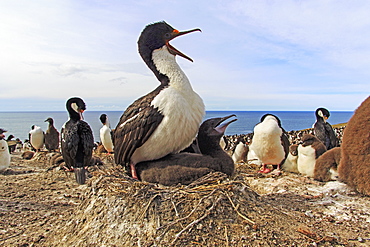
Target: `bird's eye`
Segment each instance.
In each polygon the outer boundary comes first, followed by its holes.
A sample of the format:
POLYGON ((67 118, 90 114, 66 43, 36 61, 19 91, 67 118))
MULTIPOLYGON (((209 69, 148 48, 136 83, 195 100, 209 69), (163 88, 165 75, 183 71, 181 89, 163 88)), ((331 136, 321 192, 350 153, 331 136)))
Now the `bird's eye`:
POLYGON ((163 36, 167 39, 169 39, 171 36, 171 34, 169 33, 167 33, 163 36))

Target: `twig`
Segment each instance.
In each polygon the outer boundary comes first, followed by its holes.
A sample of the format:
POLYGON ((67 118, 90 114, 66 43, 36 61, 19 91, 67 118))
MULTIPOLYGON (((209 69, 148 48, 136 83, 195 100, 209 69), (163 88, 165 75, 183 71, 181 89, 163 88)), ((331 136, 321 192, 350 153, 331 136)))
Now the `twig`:
POLYGON ((182 218, 178 219, 175 221, 161 227, 156 230, 159 230, 164 227, 169 227, 173 225, 190 217, 196 210, 202 202, 205 199, 211 196, 217 189, 214 189, 212 192, 205 196, 200 199, 198 203, 188 215, 182 218))
POLYGON ((230 197, 226 192, 223 193, 226 195, 230 202, 233 208, 239 216, 248 222, 249 224, 253 225, 257 224, 256 223, 245 216, 238 211, 237 208, 230 197))
POLYGON ((229 245, 229 243, 227 230, 227 226, 225 224, 225 231, 226 245, 228 247, 229 245))
POLYGON ((17 236, 24 233, 24 230, 22 230, 22 231, 18 233, 2 239, 0 239, 0 241, 5 241, 9 239, 17 236))
POLYGON ((175 235, 175 239, 172 241, 170 245, 173 246, 177 240, 181 235, 184 232, 191 229, 194 225, 198 223, 207 217, 215 207, 217 204, 222 198, 220 196, 213 204, 209 209, 207 209, 203 216, 194 221, 189 224, 179 232, 175 235))
POLYGON ((298 228, 297 231, 298 232, 302 234, 308 238, 313 239, 311 240, 317 241, 319 240, 317 234, 308 230, 300 228, 298 228))
POLYGON ((140 214, 139 219, 142 219, 147 211, 150 205, 155 198, 159 196, 159 194, 157 194, 153 196, 149 201, 145 209, 141 215, 140 214))
POLYGON ((179 215, 175 204, 172 199, 172 196, 170 199, 175 211, 176 216, 178 217, 179 215))

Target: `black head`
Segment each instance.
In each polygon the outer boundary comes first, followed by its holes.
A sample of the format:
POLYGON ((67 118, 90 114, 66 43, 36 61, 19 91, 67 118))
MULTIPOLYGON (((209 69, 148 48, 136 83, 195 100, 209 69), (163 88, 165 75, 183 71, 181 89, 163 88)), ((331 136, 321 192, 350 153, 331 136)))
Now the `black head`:
POLYGON ((84 101, 80 98, 78 97, 74 97, 67 100, 66 107, 68 112, 71 119, 78 120, 82 120, 83 118, 82 114, 86 109, 86 105, 84 101))
POLYGON ((105 114, 101 114, 100 119, 100 121, 104 124, 105 124, 107 119, 107 115, 105 114))
POLYGON ((199 29, 194 29, 186 31, 181 32, 175 29, 165 22, 163 21, 147 25, 141 34, 138 41, 139 51, 140 55, 144 58, 150 54, 155 50, 161 48, 166 45, 170 53, 174 55, 179 55, 191 61, 193 60, 188 57, 169 44, 169 41, 175 38, 188 33, 196 31, 202 31, 199 29))
POLYGON ((289 146, 289 152, 292 154, 290 155, 297 156, 298 154, 298 146, 297 144, 293 144, 289 146))
POLYGON ((322 118, 320 119, 324 119, 325 122, 330 116, 330 114, 329 110, 328 110, 325 108, 318 108, 315 113, 317 119, 322 118))
POLYGON ((152 54, 154 50, 159 49, 166 46, 169 52, 173 55, 179 55, 191 61, 193 60, 179 51, 171 45, 170 45, 169 41, 175 38, 188 33, 195 31, 200 31, 200 29, 195 29, 187 31, 181 32, 173 28, 165 22, 159 22, 146 26, 139 37, 138 44, 139 53, 147 65, 153 72, 162 85, 167 86, 169 82, 169 78, 165 75, 159 72, 157 68, 152 59, 152 54))
POLYGON ((9 135, 7 139, 9 141, 14 138, 14 135, 9 135))
POLYGON ((282 128, 280 119, 276 116, 272 114, 266 114, 262 116, 260 122, 263 122, 266 118, 267 117, 269 116, 274 118, 277 122, 279 127, 282 128))
POLYGON ((53 122, 54 122, 52 118, 48 117, 50 118, 48 118, 43 122, 49 122, 49 124, 53 124, 53 122))
POLYGON ((301 142, 302 146, 305 146, 303 147, 307 146, 312 145, 314 142, 319 141, 314 135, 309 134, 305 134, 302 138, 301 142))
POLYGON ((212 118, 204 121, 201 125, 198 132, 198 144, 201 150, 203 149, 202 146, 206 146, 211 147, 219 146, 219 143, 221 138, 224 134, 227 127, 227 126, 233 122, 237 121, 237 119, 234 119, 224 123, 223 122, 232 117, 236 117, 236 115, 232 115, 221 118, 212 118))

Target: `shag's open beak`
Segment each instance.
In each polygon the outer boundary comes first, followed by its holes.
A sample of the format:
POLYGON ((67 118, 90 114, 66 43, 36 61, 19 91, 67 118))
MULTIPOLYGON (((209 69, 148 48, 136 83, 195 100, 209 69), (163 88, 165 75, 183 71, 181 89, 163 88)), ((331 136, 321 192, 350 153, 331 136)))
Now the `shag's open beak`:
POLYGON ((196 31, 200 31, 201 33, 201 29, 197 28, 198 29, 187 30, 189 31, 183 31, 181 32, 175 29, 172 32, 169 38, 165 40, 165 43, 170 53, 174 55, 178 55, 183 57, 183 58, 187 59, 192 62, 194 61, 189 57, 184 54, 178 50, 169 43, 169 41, 175 38, 183 35, 186 34, 196 31))
POLYGON ((223 122, 232 117, 237 117, 235 116, 237 115, 234 114, 221 118, 217 125, 216 125, 214 129, 219 133, 224 134, 226 129, 230 123, 231 124, 233 122, 237 121, 237 119, 233 119, 225 123, 223 123, 223 122))

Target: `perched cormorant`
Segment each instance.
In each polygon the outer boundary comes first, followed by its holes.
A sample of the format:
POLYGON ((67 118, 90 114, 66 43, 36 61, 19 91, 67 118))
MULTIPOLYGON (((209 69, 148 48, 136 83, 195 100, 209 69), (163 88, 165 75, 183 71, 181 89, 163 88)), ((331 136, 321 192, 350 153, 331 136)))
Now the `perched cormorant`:
POLYGON ((47 150, 51 152, 59 149, 59 133, 55 127, 54 126, 54 121, 53 119, 49 117, 44 121, 49 123, 48 128, 45 133, 45 146, 47 150))
POLYGON ((314 130, 314 135, 326 146, 327 150, 338 146, 338 139, 331 125, 326 120, 330 117, 330 113, 327 109, 323 108, 319 108, 315 111, 316 121, 313 126, 314 130))
POLYGON ((191 61, 191 59, 170 45, 169 41, 182 35, 196 31, 200 31, 200 29, 194 29, 187 31, 181 32, 173 28, 165 22, 158 22, 145 27, 140 36, 138 42, 138 46, 139 52, 143 60, 152 71, 160 82, 159 86, 151 92, 133 102, 125 111, 115 129, 114 133, 115 163, 121 165, 128 166, 132 177, 137 179, 135 165, 139 162, 158 159, 171 153, 175 153, 179 152, 190 145, 193 141, 198 131, 199 126, 202 121, 205 111, 204 103, 197 93, 193 91, 191 84, 185 74, 176 62, 175 56, 179 55, 191 61))
POLYGON ((61 149, 63 157, 66 167, 70 170, 74 170, 76 181, 80 184, 84 184, 86 179, 86 171, 85 167, 89 166, 91 162, 93 148, 94 146, 93 134, 91 129, 88 123, 83 120, 82 114, 85 110, 86 106, 84 102, 81 98, 74 97, 67 100, 66 107, 69 114, 69 119, 63 126, 61 132, 61 149))

